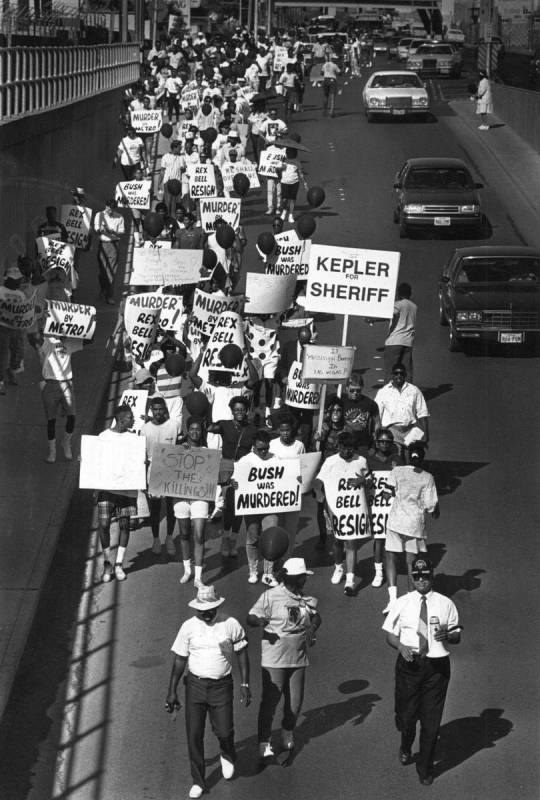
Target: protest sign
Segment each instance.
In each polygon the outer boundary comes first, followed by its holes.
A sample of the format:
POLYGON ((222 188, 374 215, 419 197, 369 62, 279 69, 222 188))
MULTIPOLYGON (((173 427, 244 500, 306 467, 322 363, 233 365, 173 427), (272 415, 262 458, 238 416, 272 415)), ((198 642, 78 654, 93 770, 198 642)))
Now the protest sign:
MULTIPOLYGON (((204 380, 208 380, 208 371, 214 369, 226 370, 219 357, 221 351, 227 344, 236 344, 243 352, 245 345, 245 340, 243 323, 241 315, 232 311, 223 311, 215 322, 213 331, 206 347, 199 369, 199 374, 204 380)), ((237 378, 242 379, 247 372, 244 359, 236 369, 232 368, 227 370, 237 378)))
POLYGON ((132 344, 131 352, 138 361, 145 361, 149 356, 156 333, 158 325, 165 331, 175 330, 183 310, 183 301, 180 296, 155 293, 146 293, 128 296, 125 303, 124 318, 125 327, 132 344))
POLYGON ((187 169, 187 173, 189 180, 190 197, 194 199, 205 197, 215 197, 217 191, 214 166, 211 162, 208 164, 188 164, 187 169))
POLYGON ((139 133, 154 133, 160 130, 162 123, 162 109, 143 109, 141 110, 132 110, 130 113, 132 127, 139 133))
POLYGON ((278 179, 279 177, 278 170, 280 170, 286 157, 285 149, 272 147, 262 151, 260 154, 258 172, 260 176, 278 179))
POLYGON ((394 486, 387 483, 389 470, 372 470, 372 482, 370 490, 371 498, 370 506, 371 508, 371 514, 372 534, 378 538, 382 538, 386 533, 386 528, 388 517, 394 501, 394 486))
POLYGON ((186 135, 193 124, 193 120, 184 119, 177 123, 177 130, 176 139, 179 140, 184 141, 186 135))
POLYGON ((234 464, 233 478, 239 486, 235 491, 235 510, 238 515, 253 514, 263 514, 299 511, 301 507, 301 485, 298 481, 300 473, 300 458, 288 459, 271 458, 267 460, 258 459, 255 466, 254 460, 241 459, 234 464))
POLYGON ((75 339, 86 340, 91 340, 94 336, 96 324, 96 307, 72 303, 58 300, 48 299, 47 304, 44 331, 44 336, 58 336, 75 339))
POLYGON ((146 210, 150 209, 150 197, 152 184, 151 180, 142 180, 140 181, 133 181, 121 182, 116 185, 115 198, 119 207, 146 210))
POLYGON ((68 243, 73 245, 77 248, 83 249, 87 247, 89 241, 91 228, 92 214, 92 209, 78 205, 62 205, 60 219, 67 231, 68 235, 68 243))
POLYGON ((304 453, 300 455, 300 460, 302 483, 301 494, 305 494, 311 491, 313 487, 313 481, 318 471, 320 462, 322 456, 321 452, 315 452, 311 453, 304 453))
POLYGON ((320 407, 321 388, 314 383, 308 383, 302 379, 302 363, 299 361, 294 361, 290 369, 287 381, 287 386, 285 396, 285 403, 292 407, 304 409, 314 410, 320 407))
MULTIPOLYGON (((0 286, 0 325, 13 330, 28 331, 33 327, 36 310, 36 303, 37 291, 28 298, 22 291, 0 286)), ((6 362, 7 360, 7 343, 6 345, 6 362)))
POLYGON ((38 261, 42 273, 54 268, 61 268, 67 273, 72 268, 74 261, 75 249, 74 245, 47 237, 37 237, 36 242, 38 261))
POLYGON ((276 46, 274 50, 273 71, 276 72, 281 72, 285 69, 288 62, 289 62, 288 51, 286 47, 280 46, 276 46))
POLYGON ((201 222, 202 227, 205 232, 210 233, 215 230, 215 220, 220 217, 228 224, 236 230, 240 226, 241 203, 241 199, 227 198, 223 198, 213 196, 204 198, 199 201, 200 206, 201 222))
POLYGON ((189 108, 196 110, 199 106, 199 102, 200 102, 198 89, 194 89, 186 90, 182 91, 180 101, 181 107, 184 111, 189 108))
POLYGON ((213 293, 211 294, 196 288, 193 302, 192 315, 194 318, 194 325, 201 335, 211 336, 218 317, 225 311, 230 311, 238 313, 242 311, 244 300, 244 296, 227 296, 213 293))
POLYGON ((221 457, 221 451, 204 448, 188 448, 181 446, 165 444, 155 444, 152 450, 151 461, 148 479, 148 490, 150 495, 158 497, 167 496, 193 500, 213 502, 215 498, 221 457))
POLYGON ((146 418, 146 408, 148 396, 148 390, 134 389, 125 389, 120 400, 120 405, 128 405, 132 410, 134 417, 133 431, 140 432, 145 424, 146 418))
POLYGON ((235 175, 239 174, 243 174, 250 180, 250 190, 254 188, 260 188, 260 183, 255 164, 245 159, 235 162, 227 162, 222 165, 221 172, 225 190, 230 192, 234 190, 233 180, 235 175))
POLYGON ((157 249, 133 248, 133 267, 130 279, 130 285, 174 285, 196 283, 201 280, 203 250, 177 249, 157 249))
POLYGON ((353 484, 358 475, 358 461, 346 462, 341 458, 342 464, 334 464, 334 469, 325 470, 326 461, 321 470, 320 475, 324 474, 324 493, 334 532, 340 539, 349 539, 364 538, 371 535, 370 514, 364 487, 355 488, 353 484))
POLYGON ((384 251, 322 245, 311 245, 308 278, 306 292, 306 309, 313 311, 331 312, 340 314, 392 319, 393 314, 395 293, 400 261, 400 252, 384 251))
POLYGON ((307 344, 303 347, 302 376, 304 380, 327 382, 340 382, 348 379, 352 371, 355 355, 355 347, 345 346, 324 346, 307 344))
POLYGON ((112 437, 105 437, 85 435, 81 436, 81 455, 79 488, 120 492, 146 489, 146 438, 127 433, 119 434, 112 437))
POLYGON ((167 250, 172 248, 172 242, 164 240, 157 240, 154 242, 150 240, 145 240, 143 244, 143 248, 156 250, 167 249, 167 250))
POLYGON ((311 240, 300 240, 295 231, 291 229, 292 230, 275 235, 277 246, 275 252, 268 256, 266 263, 266 274, 283 275, 295 274, 300 278, 306 278, 309 266, 309 256, 311 244, 311 240))
POLYGON ((247 272, 246 277, 246 295, 245 314, 268 314, 281 313, 290 307, 293 299, 296 282, 296 275, 267 275, 247 272))

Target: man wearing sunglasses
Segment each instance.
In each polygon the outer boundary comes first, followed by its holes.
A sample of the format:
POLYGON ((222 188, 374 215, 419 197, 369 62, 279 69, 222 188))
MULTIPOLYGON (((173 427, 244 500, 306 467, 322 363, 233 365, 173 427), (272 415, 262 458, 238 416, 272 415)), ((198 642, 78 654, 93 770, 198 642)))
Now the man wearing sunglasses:
POLYGON ((401 735, 399 761, 402 766, 412 764, 414 760, 411 752, 416 734, 416 722, 420 722, 419 752, 416 758, 416 768, 421 785, 430 785, 433 781, 434 754, 450 676, 450 662, 447 644, 459 644, 461 628, 456 607, 450 599, 439 593, 433 591, 433 568, 429 559, 423 554, 414 560, 412 566, 413 591, 397 599, 390 611, 383 626, 388 644, 399 651, 395 669, 395 716, 396 726, 401 735))
POLYGON ((429 436, 428 422, 429 414, 424 396, 419 388, 407 381, 407 369, 400 363, 396 363, 392 369, 392 380, 380 389, 374 398, 380 413, 380 427, 390 428, 394 436, 394 441, 402 447, 407 447, 414 441, 423 441, 427 447, 429 436))

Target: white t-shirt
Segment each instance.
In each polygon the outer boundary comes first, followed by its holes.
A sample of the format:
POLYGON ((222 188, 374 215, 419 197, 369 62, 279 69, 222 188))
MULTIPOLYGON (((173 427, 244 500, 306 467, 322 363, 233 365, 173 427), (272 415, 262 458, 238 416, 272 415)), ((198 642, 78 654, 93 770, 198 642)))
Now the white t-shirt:
POLYGON ((412 347, 414 338, 417 310, 417 306, 413 302, 405 298, 397 301, 394 306, 394 314, 399 315, 395 325, 385 340, 385 346, 395 345, 412 347))
POLYGON ((218 611, 213 624, 207 624, 197 617, 192 617, 183 623, 171 647, 173 653, 188 659, 188 671, 199 678, 219 679, 231 674, 233 653, 244 649, 247 645, 246 632, 237 620, 218 611))
POLYGON ((275 456, 282 459, 292 459, 298 457, 306 452, 303 442, 295 440, 289 445, 283 444, 279 438, 270 441, 270 452, 275 456))
POLYGON ((147 457, 151 462, 153 447, 158 444, 176 444, 179 431, 178 425, 176 421, 171 419, 166 419, 162 424, 157 424, 152 421, 148 421, 143 427, 141 433, 146 439, 146 449, 147 457))
POLYGON ((131 165, 139 163, 141 160, 141 148, 143 148, 143 140, 138 136, 132 139, 128 135, 121 140, 119 145, 120 155, 120 163, 123 165, 131 165))
POLYGON ((282 164, 282 171, 280 179, 281 183, 289 185, 297 183, 300 181, 301 167, 300 163, 297 158, 292 159, 286 158, 282 164))
POLYGON ((71 357, 73 353, 82 350, 83 344, 82 340, 71 340, 60 337, 51 337, 47 336, 40 347, 39 352, 42 363, 42 376, 44 380, 48 380, 65 381, 72 380, 72 372, 71 357))

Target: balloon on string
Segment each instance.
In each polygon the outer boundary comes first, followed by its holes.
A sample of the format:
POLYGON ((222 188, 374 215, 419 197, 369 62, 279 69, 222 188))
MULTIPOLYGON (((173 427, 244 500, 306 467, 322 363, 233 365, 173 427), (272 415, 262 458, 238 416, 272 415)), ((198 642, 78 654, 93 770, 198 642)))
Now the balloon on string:
POLYGON ((222 248, 226 249, 231 248, 235 240, 236 236, 234 229, 230 225, 223 224, 216 228, 216 241, 222 248))
POLYGON ((217 139, 218 133, 216 129, 212 127, 210 127, 200 132, 200 135, 203 141, 207 144, 211 144, 217 139))
POLYGON ((314 186, 309 189, 306 196, 309 205, 314 208, 321 206, 325 199, 325 194, 324 190, 320 187, 314 186))
POLYGON ((193 392, 184 397, 184 403, 189 413, 193 416, 204 418, 207 414, 209 406, 209 402, 205 394, 199 391, 193 391, 193 392))
POLYGON ((249 179, 245 174, 241 173, 237 173, 233 178, 233 186, 234 190, 240 197, 244 197, 248 192, 250 188, 250 183, 249 179))
POLYGON ((163 219, 161 215, 155 212, 149 212, 145 214, 143 221, 143 229, 152 238, 159 236, 163 229, 164 225, 163 219))
POLYGON ((167 139, 170 139, 173 133, 173 127, 170 123, 166 122, 161 127, 160 131, 163 137, 167 139))
POLYGON ((287 532, 282 528, 278 526, 274 526, 267 529, 262 532, 260 538, 260 552, 264 559, 271 561, 275 561, 285 555, 289 546, 289 538, 287 532))
POLYGON ((308 239, 314 232, 316 228, 316 222, 313 216, 308 213, 302 213, 297 219, 295 223, 295 227, 298 234, 301 239, 308 239))
POLYGON ((176 179, 171 179, 166 182, 166 186, 168 191, 173 197, 177 197, 181 193, 182 185, 180 181, 176 179))
POLYGON ((177 353, 168 353, 165 358, 165 368, 168 374, 173 377, 178 377, 184 373, 185 369, 185 358, 181 355, 177 353))
POLYGON ((211 270, 215 268, 217 264, 217 254, 212 250, 208 248, 204 248, 203 255, 202 264, 206 269, 211 270))
POLYGON ((274 250, 276 246, 276 241, 274 235, 270 232, 262 232, 258 237, 257 241, 257 245, 259 249, 263 254, 267 255, 271 254, 274 250))
POLYGON ((224 346, 219 353, 220 362, 228 369, 235 369, 240 366, 243 360, 243 353, 241 348, 237 344, 231 343, 224 346))

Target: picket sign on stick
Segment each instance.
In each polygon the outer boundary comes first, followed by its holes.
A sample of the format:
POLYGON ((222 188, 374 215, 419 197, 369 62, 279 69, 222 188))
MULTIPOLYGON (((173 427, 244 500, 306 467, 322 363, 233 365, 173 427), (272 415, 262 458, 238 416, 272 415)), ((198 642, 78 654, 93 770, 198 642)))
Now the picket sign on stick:
POLYGON ((89 341, 93 338, 96 326, 96 311, 95 307, 55 300, 48 298, 44 331, 44 336, 58 336, 89 341))
MULTIPOLYGON (((321 390, 320 399, 319 413, 317 425, 317 433, 320 438, 320 436, 322 431, 322 427, 324 419, 324 413, 326 400, 327 388, 327 384, 323 383, 321 390)), ((319 450, 321 445, 320 439, 316 443, 316 449, 319 450)))
POLYGON ((85 435, 81 436, 81 456, 79 488, 114 491, 133 491, 146 488, 146 447, 145 438, 126 433, 116 435, 114 439, 97 436, 85 435))
MULTIPOLYGON (((342 338, 341 345, 346 346, 347 337, 348 331, 349 315, 345 314, 343 319, 342 338)), ((339 383, 337 391, 338 397, 342 397, 343 384, 339 383)))

